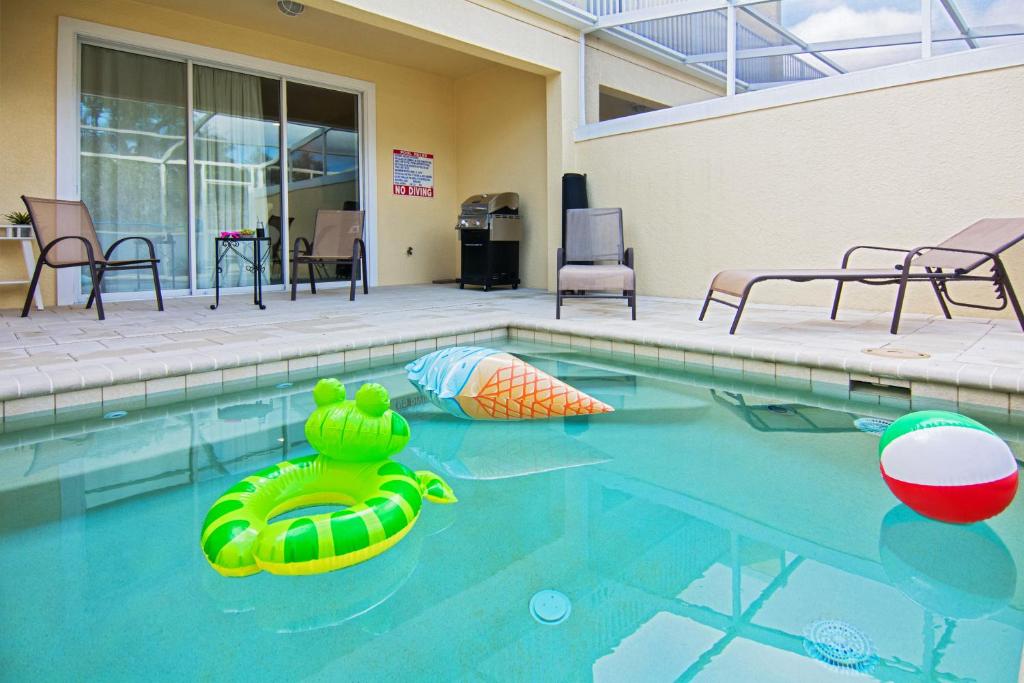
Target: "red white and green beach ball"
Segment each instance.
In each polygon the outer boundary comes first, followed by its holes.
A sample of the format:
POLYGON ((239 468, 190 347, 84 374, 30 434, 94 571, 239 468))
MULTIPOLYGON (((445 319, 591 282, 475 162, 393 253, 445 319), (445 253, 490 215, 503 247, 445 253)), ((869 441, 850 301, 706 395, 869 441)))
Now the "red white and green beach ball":
POLYGON ((1000 514, 1012 501, 1018 488, 1018 465, 1007 444, 988 428, 977 421, 956 413, 941 411, 921 411, 908 414, 894 421, 882 435, 879 447, 881 473, 890 490, 905 504, 920 514, 940 521, 956 523, 973 523, 1000 514))

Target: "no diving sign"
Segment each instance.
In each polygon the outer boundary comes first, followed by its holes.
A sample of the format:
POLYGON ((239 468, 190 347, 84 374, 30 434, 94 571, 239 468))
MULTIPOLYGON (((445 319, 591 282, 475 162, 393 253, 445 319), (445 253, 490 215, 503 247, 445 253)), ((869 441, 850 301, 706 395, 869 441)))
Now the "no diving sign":
POLYGON ((433 154, 393 149, 393 194, 402 196, 423 197, 434 197, 434 158, 433 154))

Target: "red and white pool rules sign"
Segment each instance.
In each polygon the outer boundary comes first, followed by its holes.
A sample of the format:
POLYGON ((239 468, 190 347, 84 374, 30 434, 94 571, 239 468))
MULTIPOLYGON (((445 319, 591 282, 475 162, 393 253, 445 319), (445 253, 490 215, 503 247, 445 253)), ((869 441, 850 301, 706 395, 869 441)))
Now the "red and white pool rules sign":
POLYGON ((423 197, 434 197, 434 154, 393 149, 393 194, 402 196, 423 197))

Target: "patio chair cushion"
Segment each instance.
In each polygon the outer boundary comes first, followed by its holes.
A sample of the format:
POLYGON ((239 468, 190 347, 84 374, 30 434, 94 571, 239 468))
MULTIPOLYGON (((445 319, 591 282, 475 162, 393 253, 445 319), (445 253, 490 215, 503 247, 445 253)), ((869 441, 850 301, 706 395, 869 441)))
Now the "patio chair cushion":
POLYGON ((566 265, 559 269, 559 286, 561 290, 593 290, 597 291, 608 290, 618 291, 635 289, 635 275, 634 270, 624 265, 614 264, 601 264, 597 265, 566 265))

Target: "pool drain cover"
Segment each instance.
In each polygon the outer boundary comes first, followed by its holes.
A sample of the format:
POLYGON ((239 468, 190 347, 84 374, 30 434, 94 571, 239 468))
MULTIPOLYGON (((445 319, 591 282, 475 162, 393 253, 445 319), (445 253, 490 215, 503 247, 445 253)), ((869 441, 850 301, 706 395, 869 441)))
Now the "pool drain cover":
POLYGON ((892 423, 892 421, 879 418, 865 417, 854 419, 853 423, 856 428, 862 432, 870 434, 879 435, 883 434, 892 423))
POLYGON ((555 590, 542 590, 532 597, 529 605, 531 614, 538 623, 549 625, 560 624, 568 618, 571 612, 571 602, 565 594, 555 590))
POLYGON ((103 417, 105 419, 111 420, 123 418, 128 414, 127 411, 121 410, 114 410, 116 411, 111 411, 104 414, 103 417))
POLYGON ((821 620, 812 623, 806 628, 803 644, 805 650, 809 656, 835 668, 864 673, 873 669, 877 660, 873 644, 866 634, 848 623, 836 620, 821 620))

